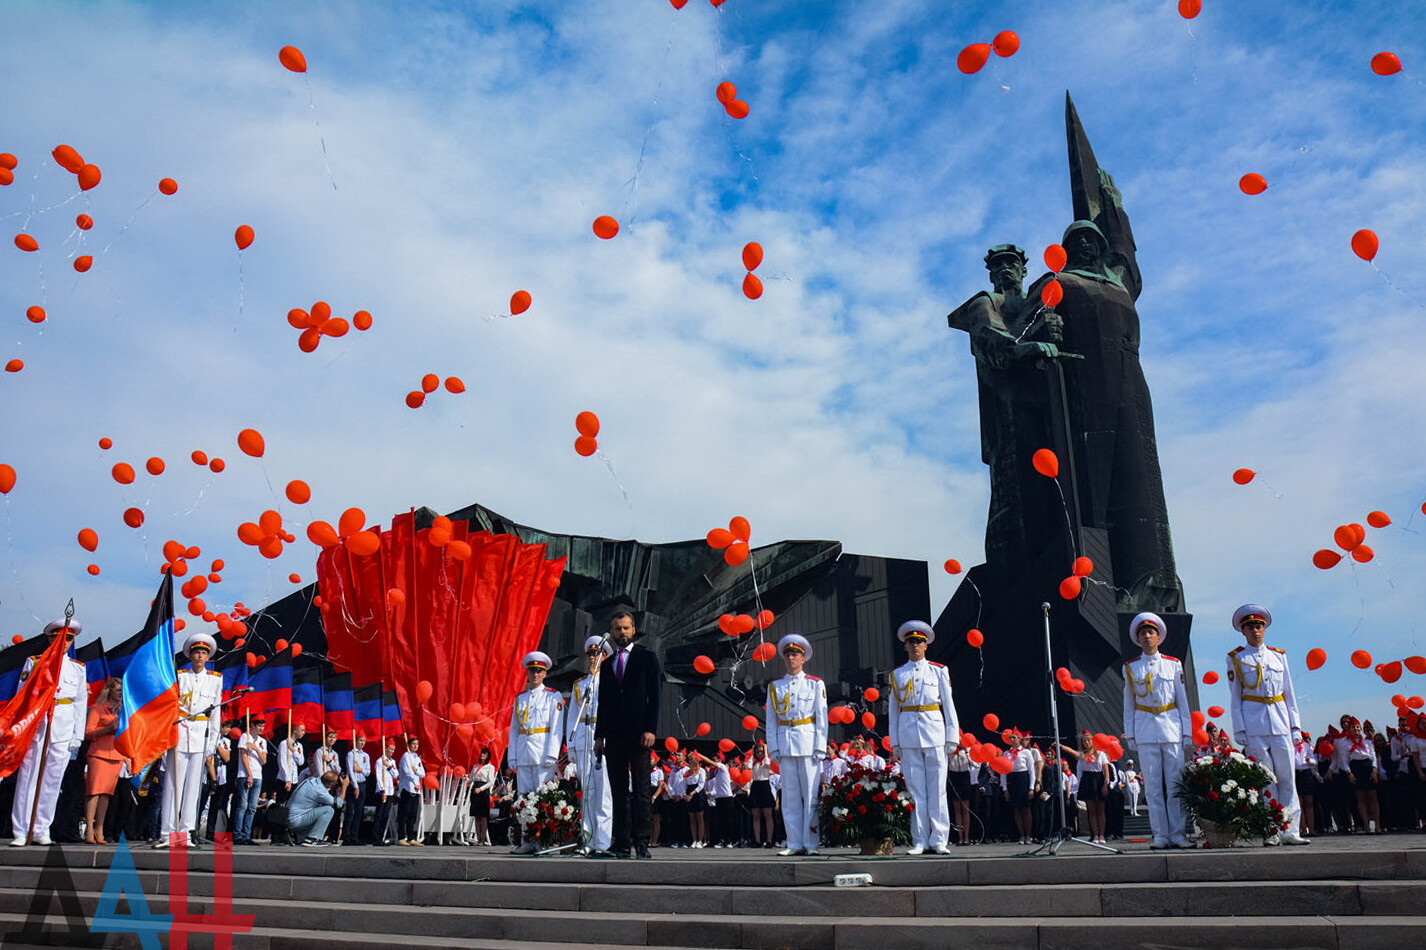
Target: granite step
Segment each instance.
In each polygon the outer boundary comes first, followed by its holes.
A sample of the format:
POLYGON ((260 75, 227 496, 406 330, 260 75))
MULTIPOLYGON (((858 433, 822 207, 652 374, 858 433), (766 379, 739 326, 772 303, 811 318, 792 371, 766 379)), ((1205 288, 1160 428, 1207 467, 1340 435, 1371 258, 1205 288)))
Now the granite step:
MULTIPOLYGON (((564 918, 572 933, 569 939, 493 938, 487 935, 460 936, 376 934, 349 927, 336 931, 262 927, 233 938, 234 950, 330 950, 389 947, 472 948, 476 950, 564 950, 574 942, 593 950, 635 946, 656 950, 690 947, 766 950, 785 947, 794 950, 957 950, 1118 950, 1172 948, 1176 950, 1409 950, 1421 944, 1421 934, 1426 932, 1426 917, 1382 919, 1331 917, 1185 917, 1124 919, 1087 922, 1080 918, 1031 917, 940 922, 857 920, 826 921, 783 917, 754 917, 732 922, 717 916, 696 916, 645 923, 641 938, 608 943, 592 942, 579 917, 564 918), (681 939, 656 942, 669 935, 681 939)), ((114 934, 105 946, 128 949, 141 945, 136 934, 114 934)), ((17 932, 25 919, 21 915, 0 913, 0 933, 17 932)), ((6 942, 7 948, 40 945, 6 942)), ((62 924, 48 929, 62 933, 62 924)), ((207 945, 192 937, 190 944, 207 945)))

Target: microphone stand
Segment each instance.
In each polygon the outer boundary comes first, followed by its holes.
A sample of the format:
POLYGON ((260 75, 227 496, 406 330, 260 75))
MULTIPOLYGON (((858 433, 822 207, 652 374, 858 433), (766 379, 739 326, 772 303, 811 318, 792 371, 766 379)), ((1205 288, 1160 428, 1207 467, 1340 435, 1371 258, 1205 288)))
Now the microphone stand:
MULTIPOLYGON (((1114 854, 1123 854, 1119 849, 1075 836, 1070 829, 1065 811, 1065 795, 1063 777, 1056 780, 1059 787, 1056 804, 1057 828, 1038 848, 1025 852, 1020 856, 1057 856, 1060 848, 1067 842, 1071 841, 1114 854)), ((1051 652, 1051 639, 1049 614, 1050 604, 1044 601, 1041 605, 1045 643, 1046 673, 1053 740, 1058 744, 1061 735, 1055 684, 1053 660, 1051 652)))

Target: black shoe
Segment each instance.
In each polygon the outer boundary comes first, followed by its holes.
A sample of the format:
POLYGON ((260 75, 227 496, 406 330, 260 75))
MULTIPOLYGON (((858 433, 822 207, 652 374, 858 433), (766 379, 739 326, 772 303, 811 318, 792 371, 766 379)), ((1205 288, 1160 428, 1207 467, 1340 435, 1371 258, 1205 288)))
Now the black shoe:
POLYGON ((635 849, 635 857, 639 859, 651 859, 652 857, 646 845, 638 845, 635 849))
POLYGON ((611 853, 614 858, 619 859, 628 859, 632 857, 631 851, 628 849, 614 849, 611 853))

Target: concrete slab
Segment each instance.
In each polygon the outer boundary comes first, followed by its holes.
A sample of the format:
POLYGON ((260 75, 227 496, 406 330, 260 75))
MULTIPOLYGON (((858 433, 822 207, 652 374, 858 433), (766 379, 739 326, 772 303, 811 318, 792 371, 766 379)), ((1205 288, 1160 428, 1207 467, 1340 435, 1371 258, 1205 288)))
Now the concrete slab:
POLYGON ((916 894, 914 890, 903 888, 841 888, 821 886, 800 888, 741 888, 731 891, 732 913, 742 916, 817 918, 869 917, 913 917, 916 912, 916 894))
POLYGON ((1134 884, 1103 887, 1101 892, 1103 917, 1133 917, 1236 916, 1247 910, 1259 916, 1315 916, 1327 914, 1354 915, 1363 912, 1356 883, 1290 883, 1241 881, 1221 884, 1134 884))
MULTIPOLYGON (((1033 918, 1010 920, 982 920, 927 922, 903 920, 840 922, 835 926, 834 950, 960 950, 967 947, 976 950, 1034 950, 1037 946, 1037 920, 1033 918)), ((1098 950, 1116 950, 1111 947, 1102 947, 1098 950)))
POLYGON ((795 869, 792 861, 753 862, 734 864, 707 862, 655 861, 627 860, 600 862, 605 870, 605 882, 613 884, 688 884, 710 886, 731 886, 737 884, 749 886, 787 886, 795 883, 795 869))
POLYGON ((1099 917, 1102 912, 1100 884, 1072 884, 1049 887, 988 885, 971 888, 923 888, 915 890, 915 916, 922 919, 939 917, 952 918, 975 917, 1099 917))
MULTIPOLYGON (((641 915, 622 916, 610 914, 582 913, 575 915, 557 915, 513 911, 505 914, 501 921, 503 937, 508 940, 547 942, 571 944, 608 943, 630 946, 642 946, 648 943, 645 917, 641 915)), ((474 937, 490 936, 473 930, 470 935, 474 937)))
POLYGON ((1389 918, 1344 918, 1332 917, 1328 919, 1336 928, 1341 950, 1414 950, 1426 943, 1426 916, 1389 918))
POLYGON ((620 913, 715 915, 740 913, 733 900, 733 891, 729 888, 670 885, 585 885, 578 889, 578 909, 587 912, 620 913))
MULTIPOLYGON (((419 881, 412 883, 407 903, 418 906, 472 907, 556 911, 574 911, 580 909, 578 887, 555 887, 544 883, 419 881)), ((365 885, 362 890, 365 897, 365 885)))
POLYGON ((1362 915, 1388 917, 1392 916, 1415 915, 1426 909, 1426 881, 1365 881, 1358 884, 1362 915))
POLYGON ((1259 847, 1197 852, 1179 856, 1169 862, 1167 880, 1184 881, 1397 879, 1406 876, 1407 864, 1406 853, 1399 851, 1322 851, 1306 854, 1312 848, 1263 848, 1259 847))
POLYGON ((1038 944, 1027 944, 1040 950, 1128 950, 1134 948, 1159 948, 1178 950, 1340 950, 1335 927, 1325 918, 1238 917, 1231 920, 1203 917, 1102 919, 1089 926, 1083 921, 1045 918, 1039 922, 1038 944))
POLYGON ((1061 884, 1094 882, 1101 883, 1119 883, 1161 881, 1165 879, 1167 858, 1159 854, 1071 856, 1055 856, 994 859, 967 863, 968 883, 972 885, 1061 884))
POLYGON ((830 861, 800 860, 794 864, 794 880, 798 885, 830 884, 838 874, 869 873, 877 885, 904 887, 966 885, 969 880, 969 861, 947 858, 904 857, 871 861, 830 861))

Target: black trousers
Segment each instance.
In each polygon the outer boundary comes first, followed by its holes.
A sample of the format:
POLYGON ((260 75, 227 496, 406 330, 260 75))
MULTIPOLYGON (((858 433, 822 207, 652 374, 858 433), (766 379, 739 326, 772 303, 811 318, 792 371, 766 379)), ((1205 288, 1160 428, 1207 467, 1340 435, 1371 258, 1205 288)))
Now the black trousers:
POLYGON ((398 809, 398 839, 403 840, 420 840, 419 826, 420 793, 401 791, 398 809))
POLYGON ((345 842, 352 844, 358 843, 360 838, 359 834, 364 812, 365 796, 365 785, 351 785, 348 790, 346 804, 342 810, 344 814, 344 821, 342 837, 345 842))
POLYGON ((377 798, 372 838, 374 843, 379 845, 387 843, 385 836, 394 794, 383 797, 377 792, 377 798))
POLYGON ((638 735, 625 740, 605 740, 605 765, 613 801, 612 848, 616 851, 626 851, 633 847, 647 847, 650 834, 652 788, 649 781, 649 752, 641 746, 638 735))

